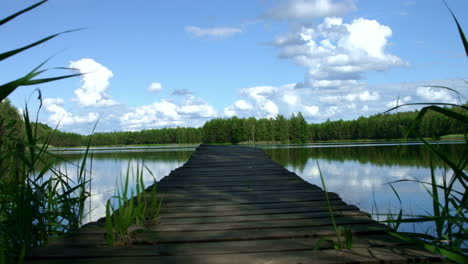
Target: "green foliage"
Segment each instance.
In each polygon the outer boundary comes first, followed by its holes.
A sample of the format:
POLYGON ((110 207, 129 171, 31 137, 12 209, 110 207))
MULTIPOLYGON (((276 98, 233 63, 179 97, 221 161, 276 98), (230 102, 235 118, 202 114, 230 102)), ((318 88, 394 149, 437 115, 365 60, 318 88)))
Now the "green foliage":
MULTIPOLYGON (((420 105, 425 105, 414 119, 406 134, 414 133, 436 159, 442 161, 449 170, 444 170, 443 175, 437 177, 432 161, 430 168, 430 182, 420 182, 427 191, 432 201, 432 211, 425 215, 406 215, 402 216, 402 208, 400 212, 398 219, 387 219, 387 222, 395 223, 397 227, 402 223, 411 223, 434 222, 435 232, 417 233, 411 233, 391 232, 389 233, 404 240, 419 244, 431 251, 458 263, 468 263, 467 249, 468 235, 467 223, 468 207, 468 194, 467 190, 468 182, 468 177, 466 173, 466 167, 468 163, 468 136, 467 132, 468 122, 468 107, 461 105, 454 105, 450 109, 442 107, 448 104, 421 103, 420 105), (424 117, 432 113, 436 113, 456 122, 462 124, 465 143, 459 159, 454 159, 450 157, 437 146, 431 145, 426 141, 418 130, 418 128, 423 122, 424 117)), ((468 44, 461 28, 455 16, 448 6, 446 5, 456 23, 465 51, 468 57, 468 44)), ((439 88, 457 92, 452 89, 445 87, 439 87, 439 88)), ((395 182, 414 181, 416 180, 401 180, 395 182)))
MULTIPOLYGON (((210 143, 226 143, 237 144, 243 142, 270 142, 293 143, 304 143, 312 141, 335 140, 380 139, 399 139, 403 138, 413 119, 418 115, 419 111, 401 112, 397 114, 380 114, 368 117, 361 117, 355 120, 345 121, 341 120, 335 121, 329 121, 319 124, 308 124, 300 112, 296 115, 294 114, 288 119, 279 114, 276 118, 241 118, 234 117, 227 119, 217 118, 206 122, 202 128, 179 127, 175 128, 152 129, 137 131, 98 133, 93 134, 92 146, 101 146, 159 144, 210 143)), ((425 115, 417 128, 417 132, 424 136, 438 139, 443 135, 461 133, 468 128, 459 122, 454 121, 439 113, 430 113, 425 115)), ((83 145, 92 136, 84 136, 74 133, 57 131, 43 124, 39 124, 39 133, 46 136, 50 134, 54 134, 51 145, 58 147, 74 147, 83 145)), ((408 137, 415 138, 415 134, 411 133, 408 137)))
POLYGON ((211 120, 205 123, 202 129, 203 135, 203 143, 229 143, 236 144, 242 142, 272 142, 295 143, 307 143, 308 135, 307 123, 300 112, 296 115, 293 114, 289 120, 280 115, 275 118, 264 118, 256 119, 252 117, 247 119, 245 118, 240 119, 236 117, 225 119, 219 118, 211 120))
MULTIPOLYGON (((300 112, 296 115, 294 114, 288 119, 279 114, 275 119, 269 118, 254 119, 256 118, 241 119, 234 117, 227 119, 218 118, 206 122, 202 129, 203 135, 203 143, 230 143, 235 144, 241 142, 270 142, 293 143, 304 143, 312 141, 339 140, 376 139, 400 139, 405 136, 405 132, 411 125, 414 118, 418 115, 419 111, 412 111, 408 112, 402 112, 395 114, 380 114, 367 117, 361 117, 355 120, 343 121, 344 120, 332 121, 328 120, 320 124, 308 124, 300 112)), ((417 133, 424 137, 439 138, 443 135, 452 134, 463 133, 468 127, 459 121, 453 120, 440 113, 431 113, 424 116, 416 131, 409 134, 409 137, 415 138, 417 133)), ((454 109, 453 108, 442 108, 447 110, 454 109)))
MULTIPOLYGON (((413 121, 418 115, 420 111, 415 111, 401 112, 393 114, 388 113, 379 114, 368 117, 361 117, 355 120, 345 121, 341 120, 335 121, 329 121, 319 124, 309 124, 309 140, 313 141, 324 140, 345 140, 368 139, 400 139, 405 137, 412 138, 417 138, 416 134, 426 138, 432 138, 439 139, 441 136, 449 134, 460 134, 468 128, 468 126, 459 121, 451 119, 440 113, 436 112, 432 112, 425 114, 418 125, 412 130, 408 130, 413 123, 413 121), (407 135, 406 131, 411 131, 407 135)), ((454 106, 441 109, 450 110, 458 113, 461 110, 454 106)))
MULTIPOLYGON (((149 194, 146 192, 143 177, 144 169, 137 163, 136 171, 133 171, 133 182, 135 189, 135 194, 130 185, 130 171, 131 167, 129 162, 124 180, 117 184, 116 189, 116 193, 112 198, 107 201, 106 208, 106 239, 109 245, 129 245, 132 243, 130 229, 133 224, 139 226, 156 223, 158 219, 162 201, 157 198, 156 186, 158 186, 154 178, 154 183, 149 194)), ((148 172, 152 175, 151 171, 145 167, 148 172)))
POLYGON ((80 227, 83 216, 85 200, 89 197, 86 187, 89 180, 85 166, 86 155, 77 176, 73 178, 59 167, 53 166, 59 158, 48 152, 48 141, 39 147, 35 123, 31 122, 27 108, 23 114, 24 122, 25 138, 16 140, 15 148, 2 151, 2 171, 0 175, 0 242, 0 258, 7 263, 22 262, 27 251, 31 248, 45 245, 50 241, 80 227))
MULTIPOLYGON (((432 211, 426 215, 421 215, 403 214, 401 208, 397 220, 390 217, 385 221, 392 224, 396 229, 403 223, 434 222, 435 228, 435 232, 417 233, 406 233, 390 232, 391 234, 400 238, 420 244, 427 249, 460 263, 466 263, 468 259, 466 255, 467 239, 468 236, 466 227, 468 210, 468 194, 467 190, 468 178, 465 172, 466 166, 468 162, 468 138, 465 131, 465 144, 459 159, 456 159, 447 155, 437 146, 429 144, 424 138, 415 132, 419 139, 430 152, 437 160, 442 161, 444 165, 450 169, 449 172, 445 169, 443 175, 439 176, 435 175, 435 168, 431 159, 430 168, 431 182, 421 182, 413 180, 400 180, 391 183, 405 182, 408 181, 421 183, 428 193, 433 202, 432 211)), ((434 111, 445 115, 458 121, 468 125, 467 112, 468 110, 462 106, 459 107, 465 112, 460 113, 433 105, 429 105, 421 110, 410 128, 413 132, 428 111, 434 111)), ((398 198, 399 198, 397 191, 395 191, 398 198)))
POLYGON ((316 244, 314 248, 316 249, 320 247, 320 244, 326 241, 332 243, 333 247, 337 250, 346 249, 351 249, 352 245, 352 231, 348 228, 338 227, 335 220, 331 203, 329 198, 327 188, 318 162, 317 160, 317 165, 322 185, 327 203, 327 206, 329 213, 330 218, 334 228, 336 237, 336 241, 331 239, 323 238, 319 240, 316 244), (344 240, 341 239, 344 238, 344 240))
MULTIPOLYGON (((40 137, 38 133, 37 116, 36 123, 31 121, 27 107, 23 113, 24 122, 19 118, 19 114, 5 98, 19 87, 24 86, 41 84, 81 75, 73 74, 40 79, 36 78, 48 70, 41 69, 47 60, 28 73, 17 79, 4 84, 0 85, 0 228, 0 263, 22 263, 29 248, 45 245, 51 240, 79 227, 83 218, 84 202, 89 195, 86 191, 87 180, 85 166, 86 155, 79 171, 74 180, 59 167, 53 167, 57 157, 47 151, 50 143, 46 137, 39 146, 40 137)), ((22 47, 0 53, 0 62, 46 42, 66 32, 49 36, 22 47)), ((43 0, 5 18, 0 20, 1 26, 45 3, 48 0, 43 0)))
MULTIPOLYGON (((15 148, 18 141, 22 140, 24 136, 24 123, 19 113, 15 107, 11 105, 10 101, 8 99, 4 99, 4 101, 0 103, 0 156, 1 158, 1 153, 5 153, 7 150, 15 148)), ((1 171, 3 161, 5 161, 3 157, 0 161, 0 169, 1 171)))

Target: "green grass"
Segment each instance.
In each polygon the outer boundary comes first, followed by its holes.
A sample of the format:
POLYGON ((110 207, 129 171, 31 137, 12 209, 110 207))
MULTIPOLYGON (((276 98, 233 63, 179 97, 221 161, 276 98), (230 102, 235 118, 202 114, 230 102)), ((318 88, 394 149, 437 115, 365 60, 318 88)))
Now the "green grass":
POLYGON ((155 224, 158 219, 162 201, 157 198, 157 182, 150 170, 143 166, 137 165, 136 170, 131 170, 130 160, 129 162, 125 177, 116 183, 116 192, 114 196, 106 202, 106 240, 109 245, 115 245, 119 246, 132 244, 132 239, 130 231, 130 227, 134 224, 137 228, 143 226, 155 224), (143 179, 144 168, 153 176, 154 182, 150 192, 147 194, 143 179), (135 193, 129 184, 133 183, 135 189, 135 193), (131 172, 133 172, 132 178, 132 182, 130 182, 131 172))
POLYGON ((318 240, 314 248, 318 249, 323 242, 328 242, 332 244, 334 248, 338 250, 345 249, 351 249, 353 241, 352 232, 349 228, 340 227, 336 223, 333 212, 325 182, 318 162, 317 160, 317 165, 322 185, 327 203, 327 207, 329 211, 330 220, 332 222, 336 237, 336 241, 331 239, 323 238, 318 240))
POLYGON ((88 151, 85 152, 82 162, 78 165, 77 175, 71 177, 66 168, 56 167, 57 162, 60 158, 48 152, 48 142, 50 138, 45 140, 46 143, 38 147, 36 143, 40 139, 36 136, 34 123, 30 121, 29 113, 27 107, 23 115, 26 135, 25 140, 16 140, 14 148, 2 149, 1 155, 0 194, 0 259, 2 263, 22 263, 29 248, 43 246, 52 240, 60 237, 80 227, 84 216, 84 202, 89 196, 87 185, 90 180, 90 172, 86 170, 88 151))
MULTIPOLYGON (((87 183, 91 180, 86 169, 87 150, 82 161, 78 166, 77 175, 72 178, 66 169, 55 166, 58 157, 48 151, 50 141, 54 133, 44 139, 38 137, 38 128, 37 123, 40 106, 36 116, 36 122, 31 122, 27 105, 23 114, 23 119, 15 122, 24 122, 24 131, 13 131, 7 128, 16 125, 8 121, 8 116, 0 118, 0 244, 0 263, 22 263, 29 249, 47 244, 50 241, 80 227, 84 215, 84 203, 89 194, 86 190, 87 183), (38 142, 45 142, 39 146, 38 142)), ((79 76, 81 74, 71 74, 53 77, 43 78, 37 78, 48 70, 42 68, 48 60, 46 60, 19 78, 0 85, 0 102, 13 92, 19 87, 42 84, 63 79, 79 76)), ((3 61, 46 42, 70 31, 66 31, 48 36, 24 46, 0 54, 0 61, 3 61)), ((43 0, 0 20, 0 26, 13 21, 17 17, 25 14, 47 2, 43 0)), ((40 90, 38 90, 38 100, 42 103, 40 90)), ((18 31, 19 37, 27 37, 22 35, 18 31)))
POLYGON ((461 140, 461 141, 465 140, 465 136, 462 134, 449 134, 451 135, 447 135, 441 136, 441 140, 461 140))
MULTIPOLYGON (((466 172, 468 161, 468 135, 466 131, 464 135, 447 135, 441 139, 460 139, 465 142, 463 150, 458 159, 450 158, 435 145, 431 145, 423 138, 419 136, 420 140, 433 156, 430 168, 430 181, 426 182, 414 180, 401 180, 392 182, 390 186, 407 181, 419 183, 425 188, 428 194, 428 198, 432 200, 432 210, 423 215, 405 214, 403 208, 399 210, 398 218, 394 219, 390 213, 386 222, 397 227, 404 223, 412 223, 433 222, 435 229, 422 233, 404 233, 391 231, 390 234, 405 240, 418 244, 431 251, 440 255, 449 260, 459 263, 468 263, 468 190, 468 176, 466 172), (444 164, 444 171, 442 175, 437 175, 434 164, 434 160, 441 160, 444 164)), ((407 105, 424 105, 412 125, 407 132, 407 134, 413 133, 417 134, 416 128, 427 113, 431 111, 441 114, 462 124, 465 128, 468 127, 468 107, 464 105, 459 105, 443 103, 415 103, 398 106, 388 111, 407 105), (452 108, 445 108, 445 106, 452 106, 452 108)), ((443 1, 455 22, 467 57, 468 55, 468 42, 458 21, 451 9, 443 1)), ((457 91, 449 87, 437 86, 431 86, 440 89, 444 89, 462 97, 457 91)), ((397 189, 393 189, 400 200, 397 189)))

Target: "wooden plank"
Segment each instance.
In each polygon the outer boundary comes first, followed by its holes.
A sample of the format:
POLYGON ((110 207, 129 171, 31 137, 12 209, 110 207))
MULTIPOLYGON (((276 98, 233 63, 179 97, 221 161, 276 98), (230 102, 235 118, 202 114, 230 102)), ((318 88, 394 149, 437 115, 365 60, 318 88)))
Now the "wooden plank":
MULTIPOLYGON (((181 207, 204 206, 231 205, 257 204, 280 203, 300 202, 323 201, 325 202, 325 196, 322 194, 312 195, 314 194, 308 194, 304 195, 286 196, 274 200, 263 197, 257 199, 241 198, 238 199, 236 198, 224 200, 208 200, 200 201, 194 200, 176 201, 164 201, 163 206, 166 207, 181 207)), ((329 200, 339 200, 340 198, 337 194, 329 193, 329 200)))
MULTIPOLYGON (((322 243, 320 238, 296 238, 255 240, 233 241, 208 242, 188 243, 166 243, 144 244, 146 242, 141 241, 131 247, 121 248, 108 247, 104 246, 98 247, 64 247, 60 245, 55 245, 47 247, 41 251, 33 251, 28 257, 40 256, 51 258, 103 257, 120 256, 152 256, 167 255, 171 256, 180 255, 201 255, 247 253, 253 253, 283 251, 312 250, 316 249, 333 249, 333 244, 327 241, 322 243)), ((355 236, 353 240, 353 248, 377 247, 390 246, 397 247, 409 244, 390 236, 374 235, 365 236, 355 236)), ((330 237, 330 239, 336 242, 337 237, 330 237)))
POLYGON ((183 183, 175 182, 177 183, 171 182, 167 182, 161 181, 158 183, 158 187, 215 187, 228 187, 237 186, 235 187, 242 186, 251 186, 252 188, 256 186, 282 186, 297 185, 303 183, 307 183, 301 179, 293 180, 289 180, 273 180, 270 182, 248 182, 242 181, 220 182, 206 182, 193 184, 187 183, 181 182, 183 183))
MULTIPOLYGON (((150 229, 156 231, 192 231, 215 230, 250 229, 282 228, 310 227, 317 226, 332 225, 330 218, 310 218, 308 219, 291 220, 287 219, 285 220, 259 221, 239 222, 217 223, 200 223, 196 225, 184 224, 172 224, 167 222, 158 224, 150 229)), ((341 225, 353 224, 357 223, 364 224, 369 224, 375 222, 367 216, 355 216, 351 217, 347 216, 345 217, 336 217, 335 220, 336 224, 341 225)))
POLYGON ((191 176, 164 178, 161 180, 161 184, 163 181, 165 184, 169 183, 176 184, 180 183, 195 184, 213 183, 222 182, 234 182, 232 183, 241 182, 264 182, 287 181, 291 180, 304 181, 297 176, 289 174, 268 175, 262 176, 254 175, 234 175, 236 176, 218 174, 218 175, 210 177, 200 176, 191 176))
MULTIPOLYGON (((164 225, 165 224, 187 224, 194 225, 198 224, 215 223, 230 223, 239 222, 262 221, 287 220, 310 219, 329 218, 329 212, 326 210, 319 212, 308 212, 294 213, 286 211, 283 211, 283 213, 269 214, 265 215, 261 214, 253 215, 227 216, 223 215, 210 217, 196 217, 174 218, 161 218, 160 223, 164 225)), ((369 217, 369 214, 359 211, 337 211, 333 213, 335 217, 354 216, 365 216, 369 217)))
POLYGON ((219 264, 258 263, 281 264, 286 263, 300 263, 304 264, 311 263, 410 263, 426 261, 434 262, 442 260, 439 257, 425 250, 415 246, 395 247, 390 246, 388 247, 370 247, 356 248, 349 250, 299 250, 268 252, 254 253, 214 254, 184 255, 168 256, 149 251, 145 251, 144 256, 137 255, 135 256, 116 256, 89 258, 38 258, 34 260, 28 259, 27 263, 55 263, 107 263, 111 264, 122 263, 138 263, 142 264, 151 263, 185 264, 186 263, 215 263, 219 264))
MULTIPOLYGON (((161 210, 161 214, 164 215, 168 213, 195 212, 217 212, 221 213, 228 212, 239 212, 241 211, 245 213, 249 212, 254 212, 258 210, 269 209, 293 208, 302 207, 326 207, 327 203, 324 201, 295 201, 297 202, 276 203, 254 204, 238 204, 226 205, 202 206, 198 205, 194 206, 177 206, 169 207, 164 204, 164 202, 161 210)), ((333 200, 329 202, 331 202, 332 206, 339 205, 347 205, 341 200, 333 200)))
MULTIPOLYGON (((313 191, 300 193, 278 194, 265 194, 263 195, 246 193, 242 194, 233 195, 229 194, 222 195, 210 196, 201 197, 195 194, 191 194, 185 195, 184 194, 176 195, 175 194, 170 197, 164 197, 164 202, 168 204, 177 203, 198 203, 202 204, 204 203, 217 204, 221 202, 225 203, 241 203, 249 201, 250 202, 261 203, 270 202, 300 200, 306 199, 321 200, 326 200, 325 192, 318 190, 313 191)), ((329 193, 328 195, 330 200, 340 199, 338 195, 334 193, 329 193)))
POLYGON ((283 194, 306 193, 312 191, 323 190, 315 186, 311 186, 307 188, 301 188, 285 189, 285 188, 270 190, 247 189, 241 190, 227 190, 221 191, 217 189, 208 190, 204 189, 186 189, 178 188, 173 190, 167 189, 163 192, 159 193, 159 197, 164 198, 169 198, 173 196, 186 195, 195 195, 199 197, 211 197, 221 195, 240 195, 245 194, 260 195, 283 194))
MULTIPOLYGON (((273 239, 298 238, 323 237, 331 237, 336 235, 333 225, 318 226, 300 227, 291 228, 287 227, 283 228, 269 228, 245 230, 241 229, 223 230, 164 231, 154 231, 146 229, 141 232, 135 232, 136 241, 145 241, 153 243, 176 243, 234 241, 252 240, 273 239)), ((105 245, 105 223, 91 227, 83 228, 78 231, 68 235, 65 239, 54 240, 50 245, 54 245, 75 246, 84 247, 90 243, 90 246, 99 245, 105 245)), ((360 223, 355 223, 347 224, 346 227, 350 229, 354 235, 369 235, 373 234, 386 235, 383 230, 389 230, 388 226, 381 224, 373 223, 364 225, 360 223)))
MULTIPOLYGON (((194 217, 217 217, 221 215, 224 216, 237 216, 260 215, 268 215, 288 213, 299 213, 322 212, 328 212, 327 206, 321 206, 317 207, 288 207, 268 209, 242 210, 235 211, 229 210, 222 211, 222 215, 219 211, 205 211, 183 211, 167 212, 163 212, 160 217, 162 219, 166 219, 194 217)), ((332 207, 334 211, 356 211, 360 210, 355 206, 351 205, 345 205, 341 206, 334 206, 332 207)))
MULTIPOLYGON (((277 191, 279 192, 283 190, 288 190, 301 189, 314 188, 318 186, 311 184, 295 183, 297 184, 279 185, 259 185, 251 186, 253 185, 247 186, 234 186, 230 185, 226 186, 217 186, 213 187, 203 186, 197 186, 197 188, 190 188, 186 186, 180 186, 176 185, 168 186, 157 184, 158 192, 163 193, 163 192, 182 191, 187 191, 202 192, 206 191, 207 193, 215 191, 218 192, 224 192, 229 193, 227 192, 246 191, 259 191, 263 190, 268 191, 277 191)), ((150 187, 146 190, 150 191, 152 187, 150 187)))

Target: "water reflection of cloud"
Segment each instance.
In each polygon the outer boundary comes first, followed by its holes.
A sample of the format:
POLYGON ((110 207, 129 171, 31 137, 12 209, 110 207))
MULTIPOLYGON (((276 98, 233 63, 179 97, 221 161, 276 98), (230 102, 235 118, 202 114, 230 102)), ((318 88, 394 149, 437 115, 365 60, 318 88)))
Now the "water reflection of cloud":
MULTIPOLYGON (((364 211, 371 212, 376 212, 375 203, 379 212, 383 213, 392 212, 397 212, 400 207, 398 200, 388 184, 387 183, 392 181, 404 179, 415 179, 426 180, 430 173, 429 169, 415 166, 387 166, 375 165, 371 163, 362 163, 350 160, 344 161, 323 160, 319 159, 319 165, 328 190, 339 194, 345 202, 356 205, 364 211)), ((415 183, 405 182, 394 184, 403 202, 403 208, 411 208, 412 212, 406 213, 423 213, 429 210, 431 205, 427 201, 427 191, 420 185, 415 183)), ((315 159, 309 159, 306 163, 302 171, 296 171, 288 165, 288 169, 295 172, 305 180, 315 185, 322 186, 319 175, 317 164, 315 159)))
MULTIPOLYGON (((84 222, 95 221, 105 216, 105 207, 107 202, 114 194, 117 181, 121 182, 125 176, 129 167, 131 180, 134 177, 138 166, 141 171, 143 168, 143 176, 144 184, 148 186, 154 183, 153 175, 158 181, 169 174, 173 170, 181 166, 186 161, 181 161, 177 157, 177 152, 172 152, 175 158, 167 158, 168 153, 164 153, 164 159, 158 159, 159 153, 151 153, 151 159, 145 161, 145 158, 131 159, 131 160, 112 157, 101 158, 93 160, 92 171, 91 196, 85 203, 86 210, 84 222), (91 213, 88 215, 90 203, 91 205, 91 213), (142 167, 143 163, 146 168, 142 167), (149 174, 148 170, 152 171, 149 174)), ((56 164, 63 171, 67 171, 71 172, 76 170, 77 167, 66 163, 56 164)), ((69 173, 74 177, 77 178, 73 173, 69 173)), ((130 187, 134 188, 133 183, 130 187)))
POLYGON ((391 177, 401 179, 411 179, 413 178, 410 173, 411 169, 407 167, 401 167, 391 166, 389 169, 388 175, 391 177))

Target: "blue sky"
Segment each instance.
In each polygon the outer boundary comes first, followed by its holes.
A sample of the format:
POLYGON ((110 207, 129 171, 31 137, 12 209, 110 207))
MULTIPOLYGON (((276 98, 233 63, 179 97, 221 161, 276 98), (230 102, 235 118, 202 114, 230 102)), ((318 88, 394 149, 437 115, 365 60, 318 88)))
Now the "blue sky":
MULTIPOLYGON (((20 88, 9 97, 14 105, 22 109, 27 100, 31 109, 38 105, 33 90, 40 87, 43 95, 43 106, 39 120, 55 127, 60 121, 60 129, 88 134, 98 119, 97 131, 138 130, 152 128, 183 126, 199 126, 209 119, 217 117, 274 117, 278 114, 289 116, 300 111, 309 122, 321 122, 325 120, 352 119, 385 111, 396 103, 431 101, 458 103, 460 99, 448 91, 429 88, 424 85, 445 85, 456 89, 464 96, 468 96, 468 89, 463 79, 467 79, 468 64, 453 20, 440 0, 403 1, 301 0, 183 1, 117 0, 51 0, 40 7, 3 26, 0 30, 2 52, 26 44, 53 33, 80 28, 84 30, 67 34, 1 63, 0 83, 4 83, 27 72, 41 62, 52 56, 46 67, 72 67, 87 74, 82 77, 33 87, 20 88)), ((0 16, 4 17, 38 1, 2 0, 0 16)), ((468 31, 468 19, 462 10, 468 10, 468 2, 461 0, 447 0, 463 27, 468 31)), ((64 74, 70 72, 52 70, 47 75, 64 74)))

